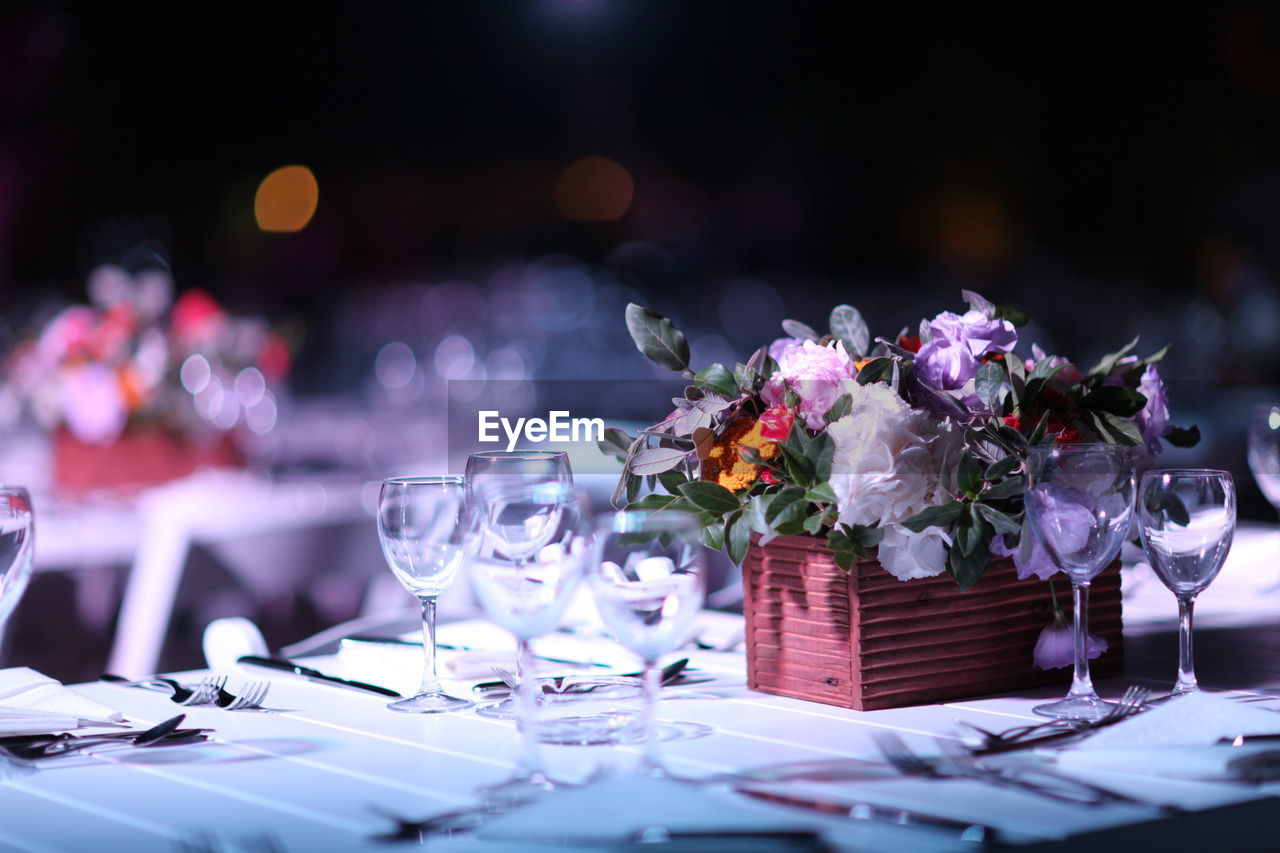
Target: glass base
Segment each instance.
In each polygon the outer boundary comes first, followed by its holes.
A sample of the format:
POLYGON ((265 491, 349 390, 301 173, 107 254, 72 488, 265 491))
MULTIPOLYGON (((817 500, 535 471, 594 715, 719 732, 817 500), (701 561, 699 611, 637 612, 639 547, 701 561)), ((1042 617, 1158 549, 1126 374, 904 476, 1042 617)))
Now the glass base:
POLYGON ((512 720, 517 718, 515 702, 509 698, 502 701, 480 706, 476 710, 477 715, 495 719, 512 720))
POLYGON ((1036 706, 1031 710, 1037 715, 1058 719, 1081 720, 1096 720, 1108 715, 1118 706, 1114 703, 1108 702, 1096 696, 1071 696, 1056 702, 1036 706))
POLYGON ((1171 700, 1182 696, 1196 694, 1204 692, 1197 686, 1180 689, 1176 688, 1167 695, 1159 698, 1147 700, 1143 705, 1150 706, 1161 705, 1171 700))
POLYGON ((406 713, 436 713, 457 711, 472 707, 475 703, 470 700, 458 698, 442 692, 421 693, 415 696, 389 703, 386 708, 394 711, 406 713))
POLYGON ((486 804, 502 806, 506 808, 526 805, 540 799, 560 787, 542 773, 533 773, 517 772, 517 774, 497 783, 478 787, 475 792, 486 804))

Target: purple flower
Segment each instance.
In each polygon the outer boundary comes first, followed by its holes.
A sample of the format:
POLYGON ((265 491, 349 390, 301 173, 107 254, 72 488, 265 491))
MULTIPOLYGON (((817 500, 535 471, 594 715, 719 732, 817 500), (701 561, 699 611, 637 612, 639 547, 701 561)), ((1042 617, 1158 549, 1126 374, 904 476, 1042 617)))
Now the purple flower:
MULTIPOLYGON (((1033 653, 1033 662, 1038 668, 1045 669, 1059 668, 1074 665, 1074 637, 1073 626, 1056 620, 1042 630, 1033 653)), ((1086 654, 1089 659, 1097 658, 1107 650, 1108 644, 1104 639, 1086 633, 1086 654)))
POLYGON ((920 348, 915 358, 917 375, 928 385, 939 390, 953 390, 961 387, 975 376, 980 365, 980 359, 987 355, 1010 352, 1016 343, 1016 330, 1008 320, 988 319, 982 312, 971 310, 962 315, 949 312, 942 312, 929 323, 931 339, 920 348))
POLYGON ((1024 580, 1033 576, 1045 581, 1060 570, 1054 563, 1033 533, 1029 530, 1024 534, 1031 537, 1032 544, 1029 558, 1024 561, 1021 556, 1019 547, 1009 548, 1005 545, 1003 535, 992 538, 991 551, 993 555, 1003 557, 1012 556, 1018 578, 1024 580))
POLYGON ((1146 367, 1137 390, 1147 398, 1147 402, 1143 409, 1134 417, 1135 424, 1141 430, 1147 450, 1153 455, 1159 453, 1161 449, 1160 439, 1169 431, 1168 417, 1169 413, 1167 390, 1154 363, 1146 367))

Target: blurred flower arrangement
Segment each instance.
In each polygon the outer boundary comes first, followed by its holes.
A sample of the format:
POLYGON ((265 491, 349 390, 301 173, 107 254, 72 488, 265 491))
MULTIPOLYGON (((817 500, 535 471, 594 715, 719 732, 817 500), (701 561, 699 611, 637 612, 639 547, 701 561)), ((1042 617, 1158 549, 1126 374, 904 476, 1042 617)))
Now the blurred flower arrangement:
POLYGON ((75 304, 61 310, 31 338, 19 344, 4 364, 4 384, 0 391, 0 410, 13 420, 26 410, 40 426, 52 431, 63 428, 78 441, 90 445, 111 445, 135 425, 149 425, 192 438, 219 436, 241 424, 258 434, 270 431, 276 423, 277 401, 272 389, 285 380, 290 368, 290 354, 284 340, 261 318, 232 316, 203 290, 187 290, 174 301, 172 279, 165 269, 148 269, 133 275, 116 266, 101 266, 91 274, 88 284, 91 305, 75 304))
POLYGON ((1049 576, 1057 571, 1030 531, 1023 508, 1023 465, 1029 447, 1045 443, 1102 442, 1130 445, 1145 455, 1159 453, 1163 443, 1187 447, 1199 441, 1198 430, 1170 426, 1167 395, 1157 367, 1166 350, 1144 358, 1133 354, 1137 338, 1087 371, 1034 345, 1028 360, 1013 354, 1025 314, 965 290, 966 312, 943 312, 892 338, 873 338, 858 310, 844 304, 832 310, 826 335, 794 320, 782 321, 786 336, 757 351, 746 363, 690 369, 688 342, 669 320, 635 303, 626 308, 627 326, 640 352, 691 382, 668 417, 636 439, 611 429, 600 447, 625 462, 614 503, 649 510, 682 509, 699 514, 705 542, 741 564, 754 531, 763 545, 778 535, 806 534, 826 537, 837 564, 846 571, 874 545, 880 565, 902 581, 950 572, 962 590, 980 580, 992 556, 1012 556, 1020 578, 1049 576))

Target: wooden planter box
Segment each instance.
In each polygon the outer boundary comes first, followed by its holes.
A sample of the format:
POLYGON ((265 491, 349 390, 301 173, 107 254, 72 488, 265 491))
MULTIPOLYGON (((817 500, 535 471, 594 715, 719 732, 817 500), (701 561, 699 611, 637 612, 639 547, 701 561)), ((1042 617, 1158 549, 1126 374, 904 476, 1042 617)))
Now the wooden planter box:
POLYGON ((138 427, 130 426, 110 445, 88 444, 79 440, 65 427, 60 427, 53 436, 54 483, 59 492, 75 494, 95 489, 127 489, 162 483, 185 476, 202 467, 238 467, 244 464, 243 455, 228 433, 219 434, 207 443, 198 443, 177 432, 159 427, 138 427))
MULTIPOLYGON (((902 582, 883 569, 873 556, 857 563, 848 575, 836 566, 824 540, 805 536, 780 536, 762 548, 754 536, 743 565, 744 578, 748 685, 753 690, 860 710, 871 710, 936 703, 1054 683, 1070 683, 1071 667, 1043 671, 1033 666, 1032 654, 1040 632, 1053 619, 1048 584, 1032 579, 1019 581, 1011 558, 994 558, 982 579, 968 592, 960 592, 950 574, 902 582)), ((1114 674, 1123 667, 1120 576, 1118 560, 1096 577, 1091 586, 1088 630, 1108 642, 1108 652, 1090 662, 1094 676, 1114 674)), ((1057 584, 1062 607, 1070 609, 1070 587, 1065 582, 1057 584)))

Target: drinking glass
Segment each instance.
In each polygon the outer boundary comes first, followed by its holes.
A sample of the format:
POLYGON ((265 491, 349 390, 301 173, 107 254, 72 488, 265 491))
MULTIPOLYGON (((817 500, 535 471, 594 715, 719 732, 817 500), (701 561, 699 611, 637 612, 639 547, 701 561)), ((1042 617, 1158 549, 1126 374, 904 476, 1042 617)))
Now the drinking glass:
POLYGON ((1261 491, 1276 510, 1280 512, 1280 406, 1264 406, 1254 410, 1250 423, 1247 446, 1247 452, 1250 469, 1261 491))
POLYGON ((389 709, 402 712, 429 713, 460 710, 474 705, 471 701, 449 695, 442 690, 436 671, 436 600, 455 580, 477 545, 466 509, 466 487, 462 476, 389 477, 383 482, 378 503, 378 532, 385 558, 401 584, 421 601, 423 624, 424 669, 420 690, 415 696, 388 704, 389 709))
MULTIPOLYGON (((483 451, 470 454, 466 466, 468 497, 475 522, 483 532, 488 547, 503 558, 518 562, 529 559, 557 535, 556 513, 546 503, 527 499, 538 487, 572 488, 573 482, 567 456, 563 451, 483 451)), ((491 718, 512 719, 516 717, 516 700, 512 698, 480 707, 477 713, 491 718)), ((517 656, 516 681, 524 680, 523 659, 517 656)))
POLYGON ((554 787, 540 763, 537 717, 542 693, 531 645, 533 640, 553 631, 583 571, 588 556, 588 541, 582 528, 586 502, 563 482, 482 482, 471 494, 471 512, 480 519, 481 543, 478 553, 471 559, 469 574, 475 591, 489 619, 516 636, 519 675, 515 691, 516 723, 520 730, 522 747, 515 774, 504 782, 482 789, 489 799, 522 800, 554 787), (507 522, 514 518, 525 518, 528 534, 519 539, 519 547, 511 548, 507 522))
POLYGON ((705 597, 705 553, 696 516, 685 512, 628 510, 602 516, 595 529, 595 551, 588 576, 600 616, 618 641, 643 660, 643 706, 642 719, 644 748, 638 772, 648 775, 665 776, 656 735, 656 713, 660 687, 659 657, 686 642, 705 597))
POLYGON ((1035 447, 1029 452, 1025 506, 1033 531, 1054 563, 1068 576, 1073 588, 1074 620, 1074 669, 1072 685, 1064 700, 1034 707, 1034 713, 1055 718, 1089 720, 1105 716, 1114 705, 1101 699, 1092 686, 1086 649, 1088 592, 1092 579, 1116 558, 1129 529, 1135 498, 1135 472, 1132 448, 1107 444, 1069 444, 1035 447))
POLYGON ((1199 692, 1192 659, 1192 617, 1195 598, 1216 578, 1230 549, 1236 522, 1236 496, 1232 475, 1226 471, 1206 469, 1151 470, 1142 475, 1138 503, 1142 542, 1153 570, 1177 598, 1179 609, 1179 660, 1177 681, 1170 697, 1199 692))
POLYGON ((0 486, 0 640, 2 640, 4 625, 24 592, 31 574, 34 543, 34 522, 30 497, 25 488, 14 486, 0 486))

